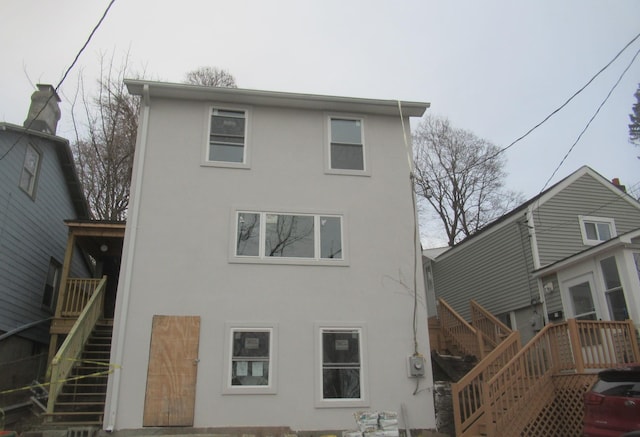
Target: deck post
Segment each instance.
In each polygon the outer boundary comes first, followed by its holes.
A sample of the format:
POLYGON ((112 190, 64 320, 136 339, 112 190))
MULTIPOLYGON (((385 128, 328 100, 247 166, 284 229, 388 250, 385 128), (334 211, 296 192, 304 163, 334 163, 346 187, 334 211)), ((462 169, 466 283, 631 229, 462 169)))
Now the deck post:
POLYGON ((584 361, 582 351, 582 346, 576 319, 567 319, 567 324, 569 331, 569 337, 573 355, 574 361, 575 369, 577 373, 584 373, 584 361))

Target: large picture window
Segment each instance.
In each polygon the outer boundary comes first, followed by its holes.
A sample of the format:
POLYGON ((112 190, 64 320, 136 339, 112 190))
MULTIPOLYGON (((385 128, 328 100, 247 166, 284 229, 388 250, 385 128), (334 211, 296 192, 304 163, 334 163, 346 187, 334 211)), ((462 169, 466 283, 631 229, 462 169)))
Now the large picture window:
POLYGON ((227 324, 227 350, 225 380, 225 393, 246 393, 250 394, 261 393, 275 393, 275 344, 276 326, 267 324, 262 325, 242 324, 227 324))
POLYGON ((332 326, 318 326, 319 344, 319 381, 317 405, 323 407, 360 406, 366 406, 366 379, 364 370, 364 326, 352 324, 332 326))
POLYGON ((237 213, 236 225, 235 252, 236 257, 270 260, 284 259, 311 260, 344 260, 342 232, 342 217, 334 215, 306 214, 298 214, 242 211, 237 213))
POLYGON ((229 109, 213 108, 211 112, 209 138, 207 156, 207 161, 213 163, 242 164, 246 164, 246 139, 247 123, 246 125, 247 113, 245 110, 233 110, 229 109))

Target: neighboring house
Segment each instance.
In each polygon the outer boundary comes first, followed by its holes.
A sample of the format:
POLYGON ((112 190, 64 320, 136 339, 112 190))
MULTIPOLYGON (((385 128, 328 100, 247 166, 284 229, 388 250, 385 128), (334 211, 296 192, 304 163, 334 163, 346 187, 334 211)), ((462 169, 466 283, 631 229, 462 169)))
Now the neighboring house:
POLYGON ((289 427, 295 430, 330 430, 355 428, 354 412, 362 410, 402 412, 401 428, 435 429, 430 360, 423 361, 420 369, 410 370, 409 361, 421 363, 421 355, 429 352, 426 311, 408 163, 409 116, 421 116, 429 104, 196 86, 131 80, 126 82, 130 93, 143 97, 131 198, 116 305, 111 360, 116 369, 109 379, 104 428, 110 430, 163 426, 224 427, 289 427))
POLYGON ((520 330, 524 342, 550 321, 560 321, 570 318, 601 320, 617 320, 628 317, 640 323, 640 291, 638 261, 639 256, 638 235, 640 224, 640 203, 624 192, 622 187, 607 180, 589 167, 585 166, 438 256, 430 263, 433 273, 436 296, 443 299, 469 321, 469 300, 474 299, 512 328, 520 330))
MULTIPOLYGON (((33 95, 29 114, 22 127, 4 122, 0 123, 0 392, 10 386, 22 384, 42 375, 46 364, 46 346, 49 342, 48 320, 53 314, 67 240, 67 229, 64 219, 88 218, 88 208, 76 174, 68 141, 55 135, 60 113, 58 106, 59 99, 51 85, 38 85, 38 90, 33 95), (37 365, 27 357, 39 356, 37 365)), ((87 271, 81 256, 74 260, 74 270, 79 273, 87 271)))

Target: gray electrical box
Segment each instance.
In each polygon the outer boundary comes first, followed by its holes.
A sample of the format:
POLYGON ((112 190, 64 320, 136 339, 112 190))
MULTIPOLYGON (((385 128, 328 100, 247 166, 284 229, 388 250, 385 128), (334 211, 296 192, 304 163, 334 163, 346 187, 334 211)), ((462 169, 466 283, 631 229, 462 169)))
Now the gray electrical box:
POLYGON ((425 369, 426 365, 425 358, 421 355, 414 355, 408 357, 408 368, 409 366, 408 372, 410 377, 425 377, 425 369))

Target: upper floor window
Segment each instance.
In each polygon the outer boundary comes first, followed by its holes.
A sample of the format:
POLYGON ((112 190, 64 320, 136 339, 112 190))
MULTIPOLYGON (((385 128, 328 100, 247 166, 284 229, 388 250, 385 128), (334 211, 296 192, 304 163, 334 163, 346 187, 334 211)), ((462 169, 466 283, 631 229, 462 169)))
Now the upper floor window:
POLYGON ((30 197, 35 197, 35 191, 40 161, 40 154, 32 144, 27 144, 25 156, 22 170, 19 185, 30 197))
POLYGON ((595 245, 608 240, 616 236, 616 232, 614 219, 608 218, 583 216, 579 216, 580 223, 583 242, 586 245, 595 245))
POLYGON ((233 167, 244 167, 247 163, 247 110, 213 108, 211 112, 208 144, 206 159, 207 163, 233 167))
POLYGON ((234 253, 236 258, 256 259, 274 261, 283 260, 298 261, 302 260, 319 261, 325 260, 331 262, 344 260, 342 234, 342 217, 334 215, 306 214, 272 213, 244 211, 237 213, 236 224, 236 233, 234 253))
POLYGON ((330 116, 328 119, 328 166, 327 171, 330 173, 360 175, 367 174, 368 170, 367 159, 365 148, 363 124, 363 119, 337 116, 330 116))

